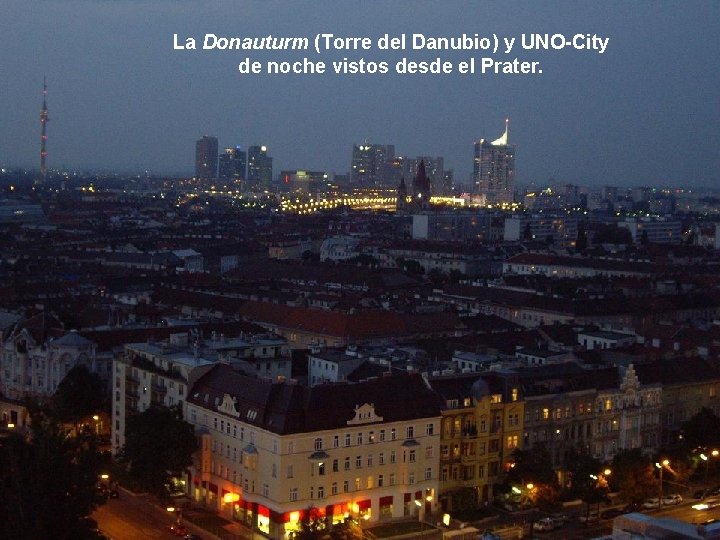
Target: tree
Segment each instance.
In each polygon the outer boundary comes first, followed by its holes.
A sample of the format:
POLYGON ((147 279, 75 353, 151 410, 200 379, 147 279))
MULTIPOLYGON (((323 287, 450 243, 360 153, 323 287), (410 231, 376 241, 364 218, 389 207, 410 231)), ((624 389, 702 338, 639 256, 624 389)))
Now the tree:
POLYGON ((596 232, 593 238, 593 244, 622 244, 631 245, 633 242, 632 236, 629 229, 625 227, 620 227, 616 225, 606 225, 599 228, 596 232))
POLYGON ((531 226, 529 222, 528 222, 525 227, 523 233, 523 240, 525 241, 529 241, 533 240, 533 235, 531 226))
POLYGON ((192 457, 197 448, 197 442, 192 425, 183 420, 180 408, 171 408, 155 405, 141 413, 129 417, 126 426, 126 443, 121 452, 121 462, 127 465, 130 476, 134 478, 140 487, 161 498, 169 496, 168 486, 173 476, 181 476, 192 463, 192 457))
POLYGON ((647 246, 650 243, 648 235, 647 230, 643 230, 640 241, 643 246, 647 246))
POLYGON ((711 409, 703 407, 702 409, 688 420, 682 424, 683 439, 686 445, 690 448, 715 446, 720 444, 720 418, 711 409))
POLYGON ((587 240, 587 235, 585 230, 585 226, 583 222, 578 224, 577 235, 575 249, 576 247, 576 252, 580 253, 584 252, 587 248, 588 243, 587 240))
POLYGON ((654 474, 653 464, 650 458, 644 455, 640 448, 629 450, 620 450, 613 459, 611 468, 613 472, 610 481, 611 485, 620 491, 627 500, 638 502, 648 497, 657 496, 658 490, 658 482, 654 474))
POLYGON ((538 506, 544 508, 552 508, 556 502, 559 494, 557 487, 556 477, 549 452, 543 444, 539 444, 528 450, 516 449, 512 455, 513 463, 508 471, 506 478, 507 483, 515 486, 538 506), (527 487, 532 483, 532 488, 527 487))
POLYGON ((542 444, 537 444, 533 448, 525 450, 517 449, 513 452, 513 465, 509 470, 507 476, 507 480, 511 483, 520 485, 530 483, 535 485, 542 484, 556 484, 556 478, 555 472, 552 466, 552 461, 549 453, 546 447, 542 444))
POLYGON ((31 435, 26 438, 18 434, 13 434, 0 440, 0 538, 27 539, 51 538, 62 540, 91 540, 103 538, 97 531, 95 522, 87 516, 104 500, 96 488, 103 461, 92 434, 84 431, 71 438, 63 425, 51 417, 47 409, 31 406, 31 435))
POLYGON ((358 525, 351 519, 346 519, 342 522, 334 524, 330 524, 327 519, 320 516, 319 512, 316 508, 310 507, 304 512, 300 523, 300 527, 299 531, 295 532, 292 537, 295 540, 362 540, 362 531, 358 525))
POLYGON ((85 365, 79 364, 71 369, 59 385, 51 401, 52 413, 60 422, 71 423, 77 426, 82 420, 95 413, 106 408, 106 396, 104 384, 98 375, 91 373, 85 365))
POLYGON ((428 277, 432 284, 437 287, 441 286, 447 279, 447 275, 440 270, 435 268, 428 271, 428 277))

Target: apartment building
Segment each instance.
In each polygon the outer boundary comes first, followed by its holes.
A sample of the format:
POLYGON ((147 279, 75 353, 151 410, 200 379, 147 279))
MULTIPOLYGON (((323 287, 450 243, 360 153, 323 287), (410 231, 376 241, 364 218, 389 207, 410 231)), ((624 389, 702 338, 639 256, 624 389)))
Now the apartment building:
POLYGON ((486 373, 481 378, 477 374, 434 378, 429 383, 445 398, 445 407, 442 413, 440 452, 440 476, 439 499, 443 511, 459 510, 468 500, 468 494, 475 505, 493 501, 495 495, 493 490, 511 459, 512 452, 522 444, 524 406, 518 387, 511 374, 498 375, 486 373))
POLYGON ((439 480, 440 420, 443 401, 425 382, 419 374, 388 375, 356 384, 326 384, 308 388, 289 381, 277 382, 250 379, 226 365, 218 364, 198 379, 191 389, 185 408, 185 418, 196 427, 201 443, 189 480, 191 497, 229 518, 240 521, 272 538, 288 538, 309 508, 334 521, 341 521, 347 516, 372 521, 429 513, 436 509, 439 480))

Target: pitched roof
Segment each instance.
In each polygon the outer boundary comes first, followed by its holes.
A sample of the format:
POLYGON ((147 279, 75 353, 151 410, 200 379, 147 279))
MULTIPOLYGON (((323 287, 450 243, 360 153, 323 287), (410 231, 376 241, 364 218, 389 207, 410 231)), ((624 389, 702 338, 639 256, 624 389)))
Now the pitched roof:
POLYGON ((240 374, 225 364, 218 364, 198 379, 190 391, 188 401, 207 409, 216 410, 226 393, 234 399, 242 421, 279 434, 312 432, 347 427, 347 422, 355 417, 355 408, 366 403, 373 404, 377 415, 385 422, 393 422, 439 416, 443 403, 442 398, 428 387, 419 374, 397 374, 355 384, 325 384, 310 388, 294 384, 278 383, 256 379, 240 374))

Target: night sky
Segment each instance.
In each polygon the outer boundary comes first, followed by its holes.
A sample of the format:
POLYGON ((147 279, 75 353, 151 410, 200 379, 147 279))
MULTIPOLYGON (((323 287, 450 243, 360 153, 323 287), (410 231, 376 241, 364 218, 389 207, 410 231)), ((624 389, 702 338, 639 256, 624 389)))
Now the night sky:
POLYGON ((510 141, 517 145, 517 179, 522 183, 556 181, 586 184, 715 186, 720 176, 720 1, 646 2, 520 2, 389 0, 240 1, 126 0, 2 0, 0 18, 0 165, 38 167, 42 79, 46 74, 49 88, 48 166, 139 172, 192 174, 195 140, 204 134, 217 135, 220 146, 266 144, 275 160, 275 169, 300 168, 344 173, 349 169, 352 144, 364 141, 395 145, 399 155, 443 155, 459 181, 466 181, 472 169, 473 140, 500 136, 506 114, 511 118, 510 141), (495 55, 496 60, 541 60, 543 75, 531 75, 240 75, 236 65, 246 56, 262 61, 306 56, 329 63, 340 58, 397 61, 402 55, 416 60, 481 58, 483 51, 350 51, 333 54, 232 51, 173 51, 173 33, 200 38, 207 32, 229 36, 313 36, 318 32, 371 37, 417 33, 449 37, 467 34, 517 36, 523 33, 589 33, 611 38, 605 54, 571 50, 541 52, 516 49, 510 56, 495 55))

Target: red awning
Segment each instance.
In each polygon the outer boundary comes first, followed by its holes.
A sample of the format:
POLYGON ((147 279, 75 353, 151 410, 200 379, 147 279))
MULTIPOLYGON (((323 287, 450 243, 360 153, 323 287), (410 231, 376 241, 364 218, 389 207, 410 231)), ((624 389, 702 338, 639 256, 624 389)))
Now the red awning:
POLYGON ((393 496, 384 496, 386 497, 381 497, 379 500, 379 505, 381 506, 385 506, 392 505, 393 503, 393 496))
POLYGON ((371 507, 371 500, 369 499, 365 499, 367 500, 358 501, 358 506, 359 510, 366 510, 371 507))
POLYGON ((404 502, 406 503, 411 501, 411 494, 409 493, 405 493, 404 496, 404 502))

